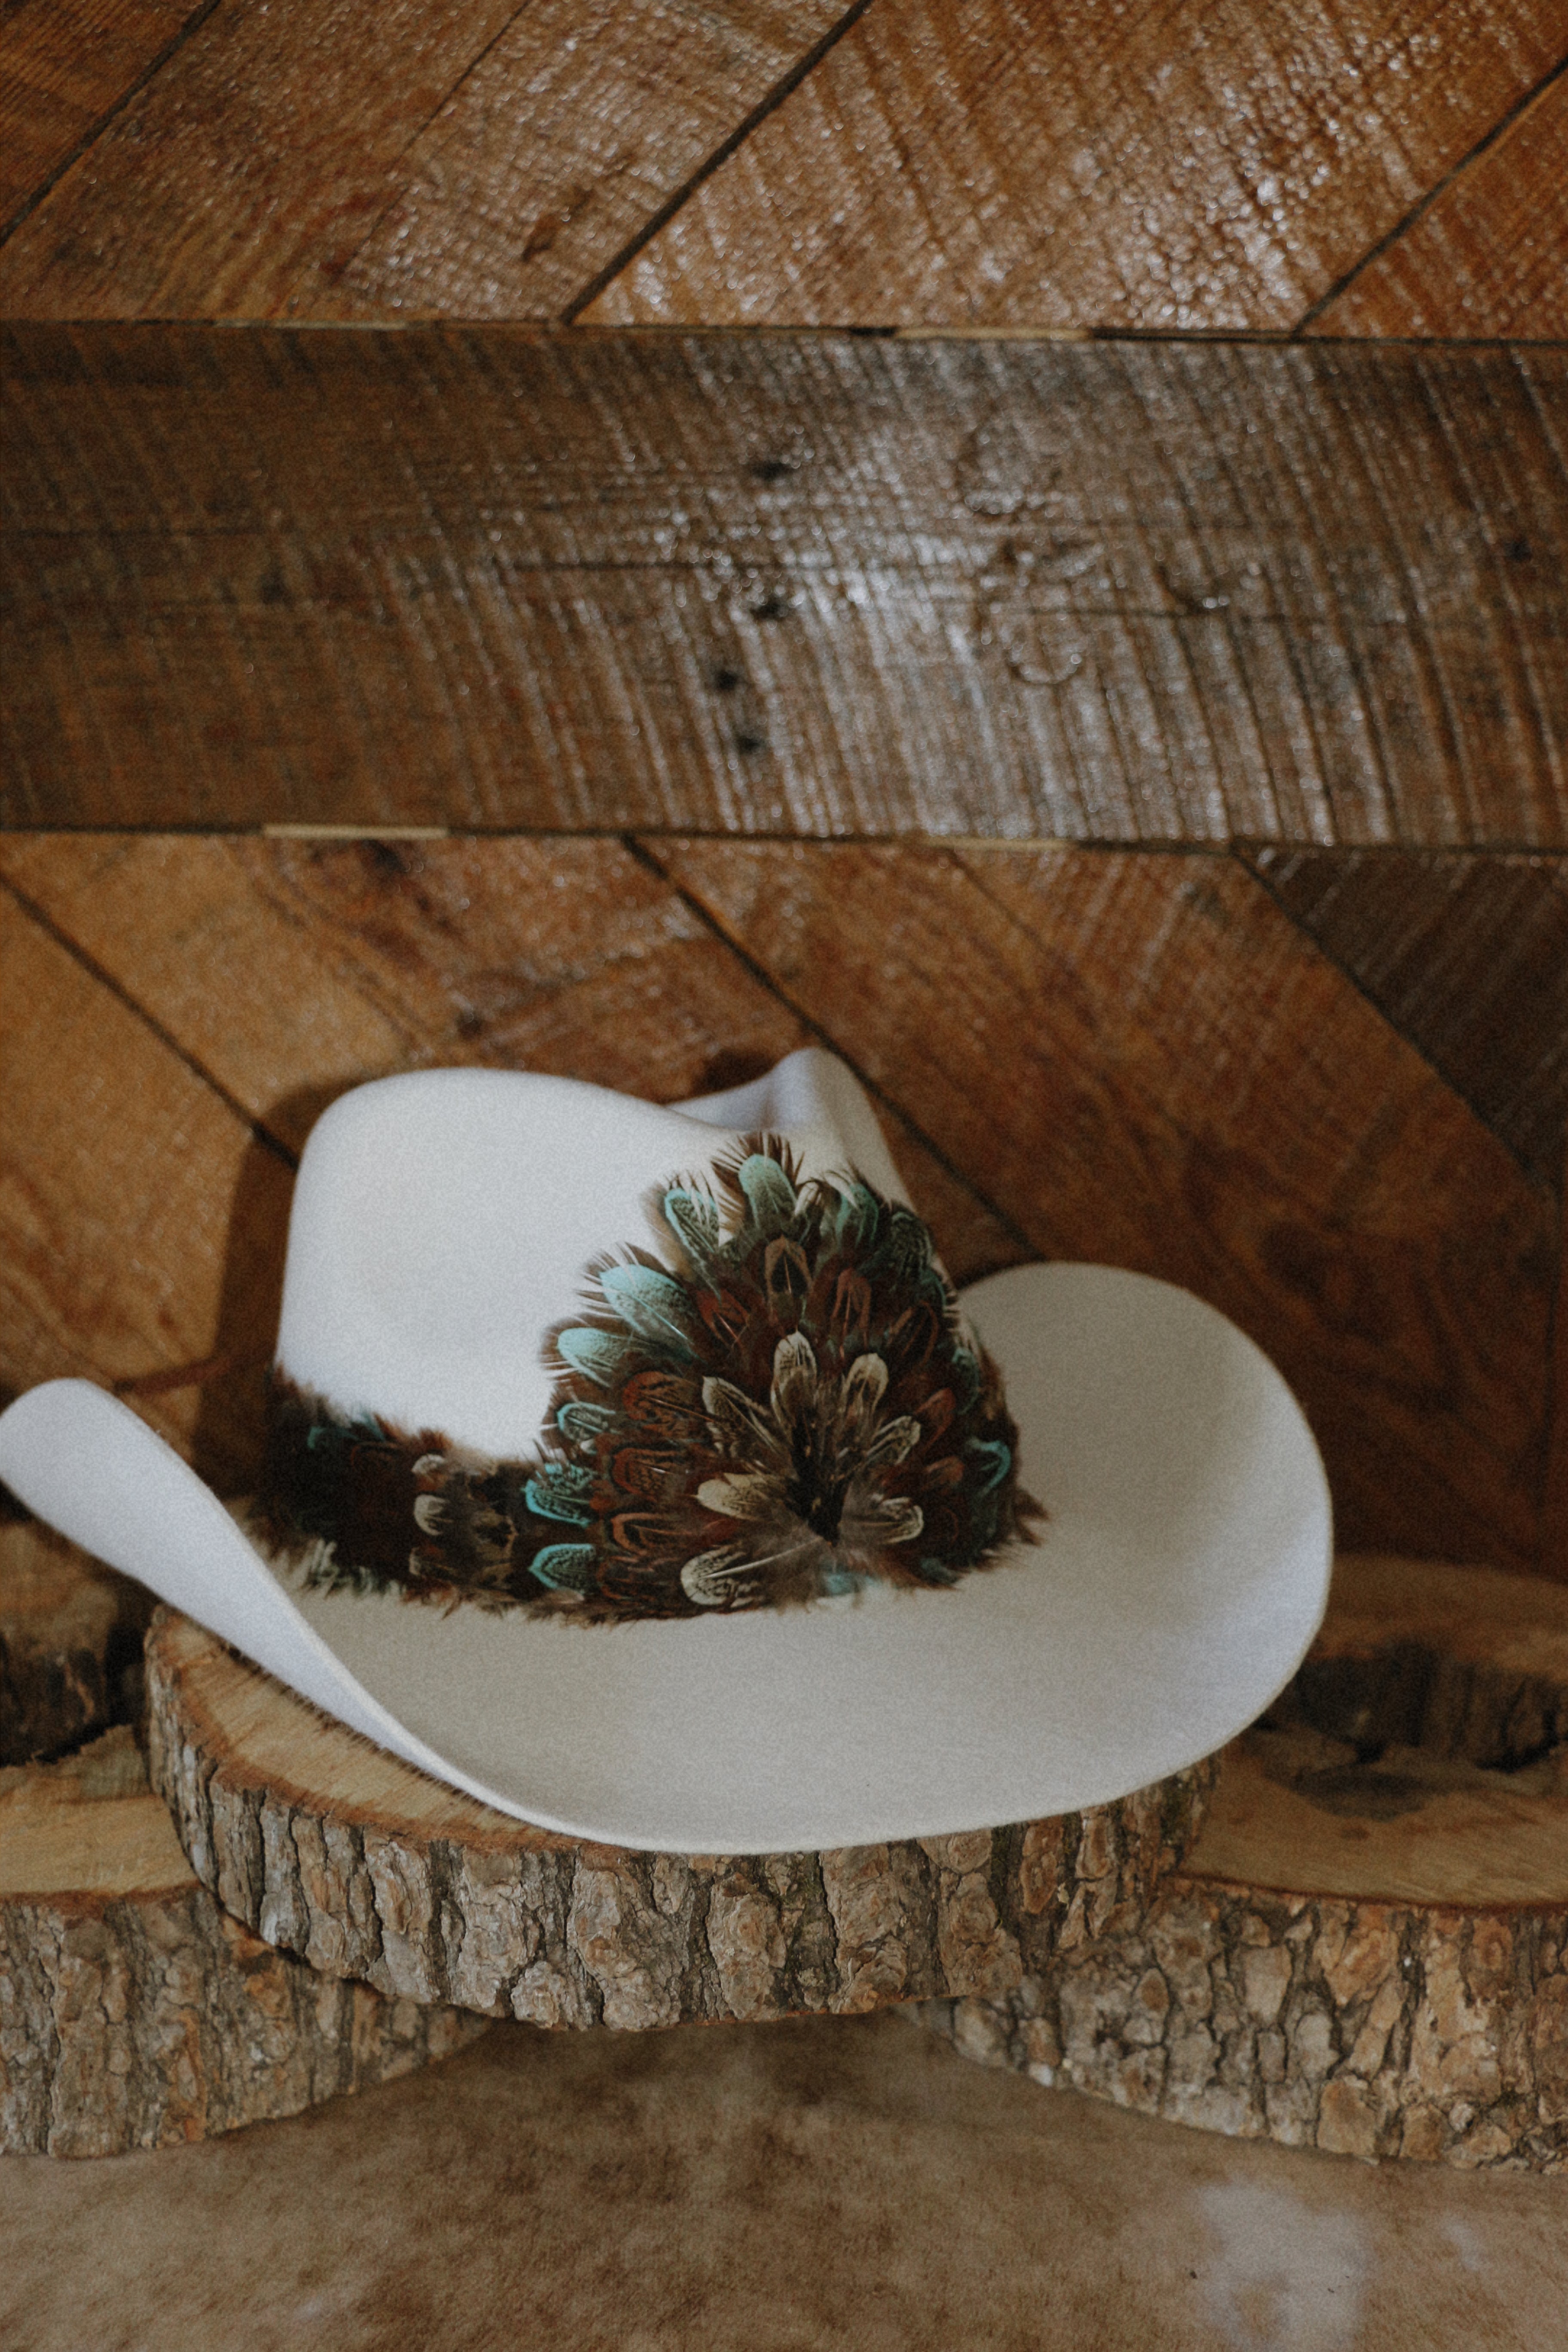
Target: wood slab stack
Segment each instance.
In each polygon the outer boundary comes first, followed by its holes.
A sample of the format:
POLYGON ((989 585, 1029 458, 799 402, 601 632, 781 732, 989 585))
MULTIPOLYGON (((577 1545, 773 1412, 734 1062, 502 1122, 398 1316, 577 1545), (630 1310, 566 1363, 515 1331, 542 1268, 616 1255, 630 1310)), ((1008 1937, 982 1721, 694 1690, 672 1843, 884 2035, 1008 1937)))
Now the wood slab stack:
POLYGON ((1205 1823, 1189 1859, 1131 1929, 1063 1943, 1055 1966, 999 2000, 928 2004, 921 2016, 969 2055, 1207 2129, 1352 2154, 1557 2170, 1568 2164, 1568 1591, 1536 1579, 1372 1557, 1341 1561, 1329 1621, 1308 1664, 1268 1718, 1226 1752, 1205 1823))
POLYGON ((557 2027, 652 2028, 700 2020, 759 2021, 803 2012, 855 2013, 924 1995, 1004 1995, 1050 1961, 1058 1946, 1136 1919, 1193 1840, 1214 1771, 1206 1762, 1109 1806, 1005 1828, 817 1853, 724 1857, 639 1853, 563 1837, 510 1818, 437 1783, 325 1717, 188 1621, 160 1609, 146 1643, 153 1767, 195 1871, 229 1911, 323 1973, 362 1978, 385 1992, 557 2027))
MULTIPOLYGON (((484 2030, 483 2021, 448 2007, 384 1997, 365 1986, 320 1975, 262 1941, 226 1914, 201 1886, 182 1853, 164 1804, 153 1793, 132 1727, 120 1723, 55 1764, 23 1763, 0 1770, 0 2153, 103 2156, 199 2138, 242 2124, 294 2114, 337 2094, 383 2082, 452 2052, 484 2030)), ((66 1691, 82 1705, 103 1688, 105 1653, 89 1636, 119 1622, 113 1580, 29 1527, 6 1530, 3 1629, 14 1654, 17 1618, 26 1616, 37 1689, 66 1691), (37 1600, 46 1586, 69 1643, 50 1670, 37 1600)))

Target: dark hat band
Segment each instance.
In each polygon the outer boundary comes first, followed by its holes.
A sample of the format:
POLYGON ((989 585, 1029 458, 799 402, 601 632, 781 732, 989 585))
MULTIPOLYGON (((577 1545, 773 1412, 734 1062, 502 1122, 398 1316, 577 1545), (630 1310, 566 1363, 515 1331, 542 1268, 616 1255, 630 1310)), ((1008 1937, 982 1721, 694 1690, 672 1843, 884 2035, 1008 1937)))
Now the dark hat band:
POLYGON ((941 1587, 989 1562, 1041 1514, 1016 1484, 1017 1437, 994 1365, 963 1338, 956 1303, 921 1219, 854 1177, 802 1183, 785 1146, 757 1137, 717 1170, 717 1186, 679 1179, 656 1196, 678 1270, 632 1247, 589 1269, 584 1312, 552 1334, 547 1360, 559 1377, 538 1455, 527 1461, 486 1460, 434 1431, 407 1433, 368 1413, 349 1414, 274 1373, 260 1532, 316 1585, 604 1621, 681 1616, 810 1601, 878 1580, 941 1587))

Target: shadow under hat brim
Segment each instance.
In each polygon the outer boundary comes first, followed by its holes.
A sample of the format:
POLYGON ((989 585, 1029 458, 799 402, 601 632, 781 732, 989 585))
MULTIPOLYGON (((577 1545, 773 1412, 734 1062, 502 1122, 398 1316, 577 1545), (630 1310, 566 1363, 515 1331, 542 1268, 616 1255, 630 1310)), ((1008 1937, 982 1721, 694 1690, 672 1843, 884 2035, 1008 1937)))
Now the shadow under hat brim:
POLYGON ((1040 1540, 945 1592, 877 1591, 805 1609, 595 1628, 424 1607, 394 1597, 310 1592, 265 1560, 197 1476, 119 1401, 80 1381, 47 1383, 0 1415, 0 1475, 37 1514, 219 1634, 328 1712, 437 1778, 508 1813, 576 1837, 672 1853, 813 1851, 992 1827, 1110 1801, 1198 1760, 1254 1720, 1300 1664, 1326 1604, 1332 1525, 1321 1460, 1298 1405, 1268 1359, 1226 1318, 1180 1288, 1110 1267, 1058 1265, 1009 1270, 964 1293, 963 1309, 1002 1369, 1022 1439, 1021 1477, 1049 1512, 1040 1540))

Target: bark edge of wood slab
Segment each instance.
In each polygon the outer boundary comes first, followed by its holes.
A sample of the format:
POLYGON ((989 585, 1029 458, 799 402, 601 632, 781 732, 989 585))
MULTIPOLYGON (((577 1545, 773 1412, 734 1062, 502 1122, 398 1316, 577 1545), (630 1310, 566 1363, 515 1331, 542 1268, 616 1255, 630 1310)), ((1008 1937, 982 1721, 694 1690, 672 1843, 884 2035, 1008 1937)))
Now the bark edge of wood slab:
POLYGON ((324 1979, 268 1946, 224 1912, 189 1870, 128 1726, 116 1727, 58 1765, 10 1767, 0 1780, 0 2154, 89 2158, 171 2146, 296 2113, 342 2093, 369 2088, 451 2053, 486 2028, 482 2021, 452 2009, 387 1999, 363 1985, 324 1979))
POLYGON ((856 2013, 921 1996, 1006 1996, 1047 1965, 1056 1947, 1131 1919, 1194 1841, 1215 1773, 1211 1759, 1106 1807, 991 1831, 825 1852, 738 1857, 652 1854, 577 1841, 509 1818, 426 1777, 324 1716, 188 1620, 161 1607, 146 1642, 153 1773, 195 1874, 231 1914, 326 1976, 360 1978, 384 1993, 555 2027, 653 2028, 701 2020, 758 2021, 800 2013, 856 2013))
POLYGON ((1068 1948, 1006 1997, 921 2003, 918 2017, 970 2057, 1202 2128, 1353 2155, 1545 2171, 1568 2169, 1568 1588, 1500 1572, 1372 1558, 1341 1561, 1323 1632, 1297 1680, 1258 1727, 1226 1749, 1201 1837, 1140 1919, 1068 1948))

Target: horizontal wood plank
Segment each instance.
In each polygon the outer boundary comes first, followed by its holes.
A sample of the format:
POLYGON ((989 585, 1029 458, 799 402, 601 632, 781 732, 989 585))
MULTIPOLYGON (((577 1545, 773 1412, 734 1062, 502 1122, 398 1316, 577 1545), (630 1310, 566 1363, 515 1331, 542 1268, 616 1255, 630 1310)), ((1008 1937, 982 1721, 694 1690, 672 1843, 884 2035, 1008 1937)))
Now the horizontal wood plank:
POLYGON ((6 356, 12 713, 3 814, 10 824, 415 821, 549 830, 627 826, 761 833, 1549 845, 1568 841, 1567 359, 1561 352, 875 341, 852 338, 28 328, 11 330, 6 356))
POLYGON ((1544 1452, 1548 1327, 1558 1243, 1553 1202, 1235 861, 1114 854, 661 842, 658 856, 795 1003, 884 1087, 918 1081, 923 1129, 1044 1255, 1120 1264, 1186 1285, 1230 1315, 1275 1358, 1300 1395, 1326 1455, 1342 1543, 1535 1567, 1544 1452))
POLYGON ((697 0, 547 0, 521 8, 512 0, 226 0, 22 226, 0 254, 0 308, 31 318, 470 316, 554 318, 569 306, 837 23, 846 1, 697 0))
POLYGON ((1491 144, 1450 182, 1386 249, 1375 255, 1317 315, 1311 332, 1369 335, 1568 337, 1568 75, 1559 75, 1491 144))
POLYGON ((870 7, 823 62, 668 221, 584 315, 605 323, 1049 325, 1152 330, 1291 329, 1563 56, 1561 0, 1462 0, 1437 12, 1407 0, 1298 0, 1288 7, 1258 7, 1250 0, 1180 0, 1158 8, 1107 8, 1094 0, 1058 0, 1050 9, 985 0, 955 10, 940 0, 870 7))
POLYGON ((1532 1176, 1556 1189, 1568 1143, 1568 858, 1405 851, 1311 851, 1263 846, 1250 861, 1277 899, 1470 1105, 1532 1176))

